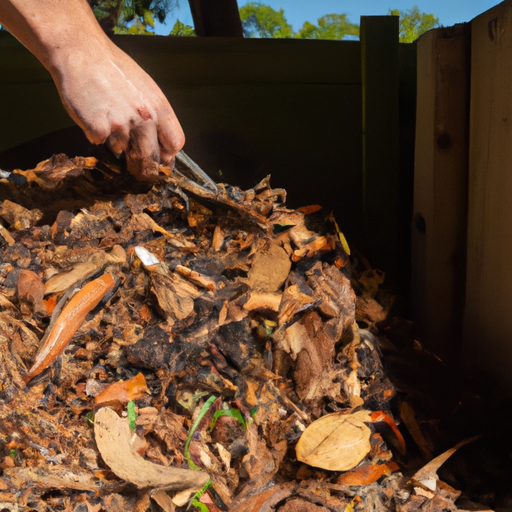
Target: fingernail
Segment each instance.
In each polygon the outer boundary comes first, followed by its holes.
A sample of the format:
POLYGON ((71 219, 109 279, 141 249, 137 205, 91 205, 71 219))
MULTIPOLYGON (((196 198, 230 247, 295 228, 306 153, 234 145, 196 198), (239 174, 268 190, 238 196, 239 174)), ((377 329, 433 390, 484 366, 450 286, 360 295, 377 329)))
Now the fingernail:
POLYGON ((115 151, 114 150, 111 145, 109 140, 107 138, 107 140, 105 143, 108 148, 114 156, 118 159, 120 159, 122 155, 122 152, 119 153, 115 151))

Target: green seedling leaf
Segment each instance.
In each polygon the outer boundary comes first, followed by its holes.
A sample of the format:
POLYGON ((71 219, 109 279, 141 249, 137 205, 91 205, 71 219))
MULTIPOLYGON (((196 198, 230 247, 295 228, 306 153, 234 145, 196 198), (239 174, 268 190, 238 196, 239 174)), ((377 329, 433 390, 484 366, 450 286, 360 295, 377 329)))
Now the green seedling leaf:
POLYGON ((212 484, 212 480, 208 480, 201 490, 198 491, 193 497, 189 503, 186 510, 188 511, 191 505, 192 505, 198 508, 203 512, 209 512, 209 511, 208 507, 200 501, 201 496, 203 495, 212 484))
POLYGON ((189 449, 190 443, 197 428, 199 424, 205 415, 208 411, 210 407, 217 398, 216 396, 212 395, 205 403, 202 408, 199 414, 191 428, 186 440, 184 451, 185 456, 187 459, 191 468, 197 470, 201 470, 191 459, 189 449))
POLYGON ((130 430, 135 430, 136 426, 136 417, 135 402, 133 401, 128 401, 127 406, 128 418, 129 422, 130 430))
POLYGON ((236 418, 245 430, 247 427, 247 423, 245 419, 240 410, 233 408, 228 410, 223 410, 223 409, 216 411, 212 418, 210 426, 210 432, 215 426, 216 422, 219 417, 223 416, 227 416, 231 417, 236 418))
POLYGON ((209 510, 207 506, 199 501, 197 498, 194 498, 191 503, 192 505, 196 507, 202 512, 209 512, 209 510))

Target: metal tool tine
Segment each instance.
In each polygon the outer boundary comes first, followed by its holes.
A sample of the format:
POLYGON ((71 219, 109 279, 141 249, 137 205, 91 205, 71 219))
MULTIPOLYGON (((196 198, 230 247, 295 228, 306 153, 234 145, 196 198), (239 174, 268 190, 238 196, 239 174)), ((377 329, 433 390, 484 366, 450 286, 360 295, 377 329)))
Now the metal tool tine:
POLYGON ((180 168, 176 168, 176 170, 198 183, 198 184, 211 190, 216 192, 218 189, 217 185, 195 162, 183 151, 178 152, 176 156, 176 161, 180 164, 180 168))

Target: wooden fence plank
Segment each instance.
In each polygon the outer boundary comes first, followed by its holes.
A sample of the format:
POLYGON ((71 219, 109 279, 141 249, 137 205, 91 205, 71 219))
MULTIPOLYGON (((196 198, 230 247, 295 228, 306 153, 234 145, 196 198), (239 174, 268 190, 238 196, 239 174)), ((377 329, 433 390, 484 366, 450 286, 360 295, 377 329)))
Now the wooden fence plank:
POLYGON ((413 314, 418 337, 443 357, 448 357, 460 350, 465 287, 467 210, 468 146, 470 58, 470 24, 433 30, 423 35, 418 42, 417 95, 413 232, 412 237, 412 280, 413 314))
POLYGON ((474 19, 472 24, 471 95, 468 226, 467 295, 465 322, 465 346, 469 354, 483 367, 490 368, 512 387, 512 275, 512 36, 512 2, 508 0, 474 19))
POLYGON ((399 110, 399 68, 398 16, 362 16, 360 33, 361 45, 363 112, 363 182, 364 252, 372 264, 381 268, 395 277, 399 276, 401 271, 397 251, 400 244, 400 133, 399 110))

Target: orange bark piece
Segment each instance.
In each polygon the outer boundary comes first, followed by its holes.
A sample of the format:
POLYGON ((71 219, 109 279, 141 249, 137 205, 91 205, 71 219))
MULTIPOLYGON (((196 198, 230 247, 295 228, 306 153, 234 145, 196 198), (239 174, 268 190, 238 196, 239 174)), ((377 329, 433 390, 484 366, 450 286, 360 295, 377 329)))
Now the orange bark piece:
POLYGON ((39 374, 51 364, 64 349, 84 321, 87 315, 100 303, 103 298, 109 291, 113 290, 116 284, 115 280, 109 272, 104 275, 86 284, 80 291, 76 293, 66 305, 56 320, 47 337, 43 345, 37 354, 33 365, 24 377, 25 384, 27 383, 35 376, 39 374))
POLYGON ((382 476, 386 475, 387 476, 393 472, 396 465, 391 466, 387 464, 371 464, 373 465, 364 466, 342 474, 336 481, 337 485, 358 486, 369 485, 379 480, 382 476))
POLYGON ((152 316, 150 308, 145 304, 143 304, 141 308, 139 310, 139 314, 142 320, 146 322, 148 322, 151 320, 152 316))
POLYGON ((57 303, 57 295, 52 295, 45 299, 43 301, 49 314, 51 315, 57 303))
POLYGON ((399 442, 400 452, 405 456, 406 450, 406 446, 405 441, 401 433, 396 424, 390 416, 381 411, 378 411, 371 414, 371 420, 374 422, 385 421, 393 431, 399 442))
POLYGON ((45 285, 36 273, 30 270, 22 269, 19 273, 17 284, 17 293, 21 306, 22 313, 27 313, 31 311, 47 317, 48 313, 43 300, 45 289, 45 285))
POLYGON ((314 213, 322 209, 322 206, 318 205, 310 205, 306 206, 300 207, 296 210, 307 215, 314 213))
POLYGON ((144 375, 140 372, 136 376, 128 380, 115 382, 106 388, 94 398, 97 404, 114 401, 118 401, 122 403, 126 403, 129 401, 133 401, 141 397, 145 394, 150 394, 150 390, 148 389, 144 375))

